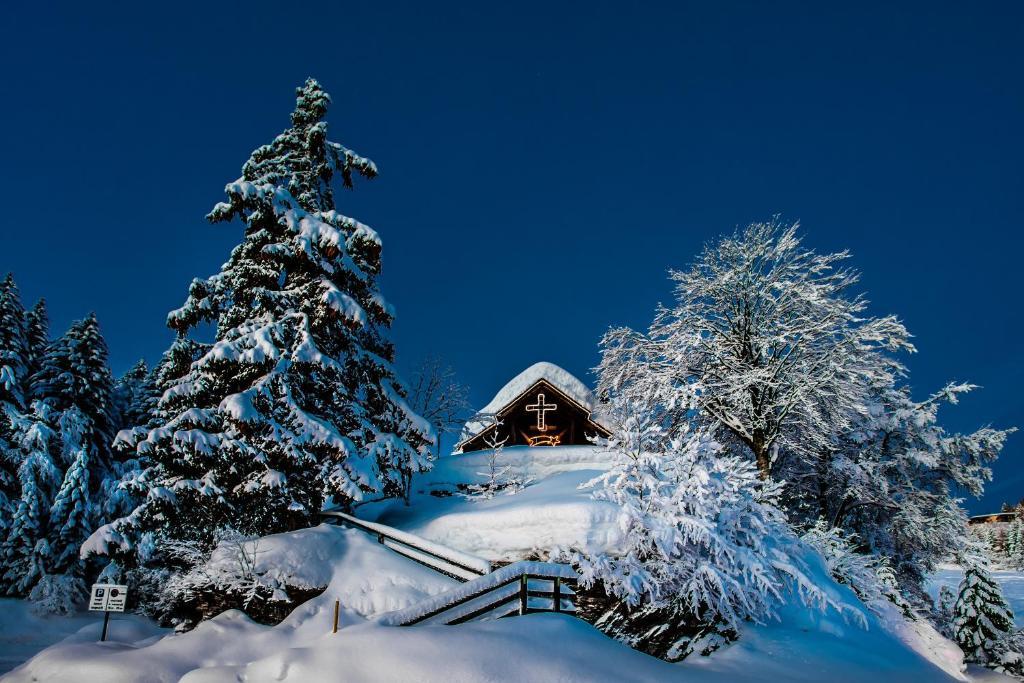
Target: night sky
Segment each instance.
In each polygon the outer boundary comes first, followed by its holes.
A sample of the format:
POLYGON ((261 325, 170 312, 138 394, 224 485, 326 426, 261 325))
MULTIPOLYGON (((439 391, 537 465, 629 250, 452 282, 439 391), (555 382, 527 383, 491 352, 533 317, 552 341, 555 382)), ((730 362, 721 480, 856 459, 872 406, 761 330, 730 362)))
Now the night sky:
MULTIPOLYGON (((13 270, 27 304, 46 296, 55 334, 91 310, 98 314, 117 374, 141 357, 154 362, 172 339, 163 318, 184 301, 191 278, 215 273, 241 235, 240 224, 209 226, 203 218, 253 149, 287 127, 296 85, 313 75, 333 94, 330 137, 377 161, 381 176, 339 196, 340 210, 378 229, 385 243, 383 289, 399 312, 393 335, 405 373, 425 354, 439 354, 457 369, 479 407, 509 378, 536 360, 550 360, 590 381, 600 335, 610 325, 644 326, 671 291, 666 269, 686 267, 708 240, 774 214, 803 223, 806 244, 822 252, 850 248, 876 314, 897 313, 915 335, 919 353, 908 359, 915 395, 922 398, 954 378, 985 387, 944 412, 949 428, 1024 425, 1021 258, 1024 205, 1024 4, 1018 3, 667 3, 661 8, 630 3, 241 3, 133 5, 20 3, 6 7, 0 27, 3 230, 0 271, 13 270)), ((968 505, 975 512, 1024 497, 1024 433, 1011 437, 987 497, 968 505)))

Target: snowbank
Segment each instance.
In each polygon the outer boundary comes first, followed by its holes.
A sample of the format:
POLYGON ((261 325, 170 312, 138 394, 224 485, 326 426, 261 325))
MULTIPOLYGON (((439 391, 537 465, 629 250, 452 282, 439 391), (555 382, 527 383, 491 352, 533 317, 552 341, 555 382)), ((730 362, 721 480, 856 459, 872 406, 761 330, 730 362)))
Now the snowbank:
POLYGON ((784 623, 748 628, 739 642, 707 658, 694 657, 672 666, 609 639, 588 624, 566 615, 542 614, 454 626, 389 627, 362 620, 346 611, 340 633, 331 635, 329 615, 325 610, 302 610, 277 627, 259 626, 237 611, 228 611, 187 634, 133 642, 100 644, 80 638, 49 648, 4 681, 77 681, 217 683, 288 681, 307 683, 344 681, 365 682, 582 681, 713 683, 827 682, 831 683, 946 682, 957 680, 888 634, 874 619, 869 630, 847 625, 838 615, 814 615, 794 604, 784 614, 784 623))
MULTIPOLYGON (((878 615, 863 608, 868 628, 832 609, 824 613, 808 610, 791 594, 779 612, 782 621, 745 627, 740 641, 707 658, 696 656, 673 666, 612 641, 584 622, 565 615, 541 614, 453 626, 384 626, 376 616, 438 599, 433 597, 462 585, 392 552, 361 531, 326 526, 260 539, 259 563, 293 582, 329 586, 323 595, 302 605, 275 628, 257 624, 238 611, 227 611, 186 634, 168 634, 144 623, 114 622, 113 642, 98 644, 98 618, 58 645, 51 646, 4 678, 5 683, 65 681, 220 683, 275 681, 411 681, 455 683, 465 681, 679 681, 683 683, 764 683, 777 681, 847 683, 986 681, 1009 680, 986 671, 960 675, 958 651, 925 624, 908 624, 890 610, 878 615), (331 634, 334 599, 342 604, 341 631, 331 634)), ((507 450, 508 460, 538 481, 517 495, 481 500, 416 494, 411 508, 386 504, 366 505, 359 512, 377 512, 382 521, 468 552, 495 557, 572 543, 614 545, 619 539, 614 524, 616 509, 592 500, 576 487, 603 469, 596 448, 507 450)), ((485 454, 443 460, 431 477, 448 485, 473 477, 485 454)), ((829 580, 822 563, 811 558, 808 570, 834 605, 858 604, 850 590, 829 580)))
MULTIPOLYGON (((103 617, 101 612, 82 612, 68 616, 47 615, 41 616, 32 613, 29 601, 0 597, 0 675, 18 666, 43 649, 66 639, 85 642, 98 641, 101 633, 103 617)), ((132 614, 112 614, 108 628, 108 638, 118 641, 139 641, 150 637, 168 633, 143 617, 132 614)))
POLYGON ((329 586, 325 593, 299 606, 276 628, 257 624, 241 612, 232 609, 202 624, 191 632, 166 636, 153 643, 151 631, 113 629, 108 643, 97 643, 100 624, 96 619, 70 638, 47 649, 3 680, 8 681, 176 681, 185 673, 199 667, 250 662, 287 647, 300 647, 317 639, 332 628, 334 600, 341 600, 343 625, 361 622, 367 617, 405 608, 460 584, 456 581, 438 574, 381 546, 363 532, 326 525, 263 538, 258 543, 257 566, 270 568, 296 585, 329 586))
POLYGON ((572 617, 553 615, 534 615, 460 626, 384 627, 370 625, 355 627, 330 639, 326 638, 312 647, 281 652, 243 667, 200 670, 182 679, 182 683, 262 682, 333 683, 337 681, 374 682, 458 683, 476 681, 573 682, 616 681, 621 683, 687 680, 679 669, 610 640, 590 626, 572 617))
POLYGON ((614 550, 620 547, 623 536, 616 525, 618 509, 608 502, 592 500, 589 490, 580 490, 579 486, 595 477, 607 468, 607 454, 590 445, 553 448, 514 447, 503 450, 500 464, 510 466, 510 473, 522 480, 534 480, 527 488, 512 495, 501 493, 490 499, 470 498, 457 494, 445 497, 430 496, 429 491, 455 492, 457 485, 483 482, 490 451, 478 451, 468 454, 442 458, 432 472, 420 476, 413 482, 417 491, 408 508, 396 500, 358 507, 357 516, 386 524, 456 549, 491 560, 513 561, 538 556, 543 557, 554 547, 578 547, 589 551, 614 550))

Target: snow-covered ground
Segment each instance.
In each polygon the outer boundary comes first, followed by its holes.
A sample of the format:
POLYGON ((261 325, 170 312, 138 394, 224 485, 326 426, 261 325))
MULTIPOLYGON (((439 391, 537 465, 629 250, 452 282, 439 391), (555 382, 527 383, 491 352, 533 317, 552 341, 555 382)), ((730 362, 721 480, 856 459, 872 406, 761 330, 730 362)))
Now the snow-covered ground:
MULTIPOLYGON (((984 670, 961 675, 959 650, 924 624, 908 624, 883 607, 881 618, 863 607, 846 587, 830 582, 821 563, 809 558, 809 569, 835 603, 845 605, 844 613, 810 611, 790 594, 777 622, 746 627, 739 641, 710 657, 693 657, 673 666, 612 641, 586 623, 565 615, 543 614, 455 626, 391 627, 376 621, 376 615, 406 608, 451 589, 458 584, 394 553, 360 531, 323 526, 261 539, 257 563, 295 584, 328 587, 324 594, 298 607, 285 621, 274 627, 257 624, 238 611, 228 611, 181 635, 164 631, 135 616, 115 623, 109 643, 97 643, 100 619, 93 617, 41 621, 24 615, 24 603, 8 601, 12 618, 3 620, 3 655, 11 664, 37 648, 62 639, 4 677, 4 683, 36 681, 159 682, 362 681, 679 681, 685 683, 749 683, 775 681, 854 683, 1010 680, 984 670), (341 631, 331 634, 334 599, 342 604, 341 631), (864 612, 867 628, 850 616, 850 608, 864 612)), ((386 523, 474 554, 502 560, 566 544, 612 547, 618 542, 614 508, 594 501, 576 487, 604 468, 600 451, 587 447, 553 449, 507 449, 505 463, 535 482, 520 493, 486 500, 431 496, 429 490, 451 490, 456 483, 477 481, 486 464, 486 453, 441 459, 436 471, 417 480, 418 492, 410 509, 395 503, 363 505, 359 515, 376 517, 386 523)), ((959 580, 948 567, 936 577, 936 583, 959 580)), ((1024 586, 1024 577, 1003 575, 1004 585, 1024 586)))
MULTIPOLYGON (((5 683, 36 681, 223 683, 285 681, 312 683, 343 680, 355 682, 570 681, 678 681, 682 683, 748 683, 778 681, 848 683, 882 683, 888 681, 939 682, 971 679, 958 675, 955 657, 943 662, 951 653, 927 634, 895 636, 882 622, 870 615, 867 631, 834 613, 810 613, 794 601, 784 610, 782 623, 747 628, 739 642, 709 658, 695 657, 675 666, 644 655, 610 640, 586 623, 565 615, 544 614, 456 626, 387 627, 345 609, 339 634, 330 634, 330 594, 353 594, 346 575, 365 562, 381 561, 387 570, 401 569, 401 558, 380 556, 388 551, 371 542, 349 544, 348 532, 329 530, 342 536, 339 545, 344 547, 326 595, 301 606, 276 628, 258 625, 238 611, 227 611, 186 634, 161 634, 145 624, 113 631, 113 642, 97 644, 98 624, 94 622, 63 642, 49 648, 4 678, 5 683)), ((394 584, 386 581, 369 586, 358 581, 362 588, 386 594, 394 584)), ((832 587, 839 597, 850 598, 844 586, 832 587)), ((398 590, 409 596, 409 582, 398 590)), ((424 592, 438 586, 416 586, 424 592)))
POLYGON ((592 500, 589 491, 578 487, 601 473, 608 465, 607 455, 597 448, 589 446, 569 446, 556 448, 511 447, 502 452, 502 463, 511 468, 507 475, 533 481, 525 489, 511 495, 502 491, 489 500, 456 494, 444 497, 431 496, 430 491, 455 492, 457 485, 484 482, 489 450, 441 458, 432 472, 419 476, 414 483, 415 493, 408 508, 398 500, 361 506, 356 513, 361 517, 383 523, 451 547, 492 560, 512 560, 544 554, 556 546, 574 546, 590 550, 613 549, 623 540, 616 525, 617 509, 610 503, 592 500))
MULTIPOLYGON (((0 602, 0 674, 6 673, 45 648, 70 637, 99 641, 103 618, 102 613, 83 612, 69 616, 38 616, 31 611, 26 600, 2 598, 0 602)), ((143 617, 131 614, 112 614, 108 627, 108 639, 122 641, 134 641, 167 632, 143 617)))

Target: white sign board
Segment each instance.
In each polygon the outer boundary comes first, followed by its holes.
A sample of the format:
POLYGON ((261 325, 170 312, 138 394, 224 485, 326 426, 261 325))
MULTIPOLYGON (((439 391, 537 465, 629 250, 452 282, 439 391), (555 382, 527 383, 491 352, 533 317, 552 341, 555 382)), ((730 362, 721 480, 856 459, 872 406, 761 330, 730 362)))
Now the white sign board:
POLYGON ((89 603, 89 611, 111 611, 124 612, 128 589, 126 585, 106 584, 93 584, 92 591, 89 603))

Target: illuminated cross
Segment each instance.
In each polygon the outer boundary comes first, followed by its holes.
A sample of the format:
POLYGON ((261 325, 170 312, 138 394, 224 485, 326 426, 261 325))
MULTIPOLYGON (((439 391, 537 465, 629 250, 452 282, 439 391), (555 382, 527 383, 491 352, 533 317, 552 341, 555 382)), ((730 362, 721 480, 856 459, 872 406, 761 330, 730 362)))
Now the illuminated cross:
POLYGON ((556 410, 558 404, 545 404, 545 393, 539 393, 537 397, 537 403, 525 406, 528 412, 537 412, 537 429, 541 431, 546 431, 546 412, 556 410))

